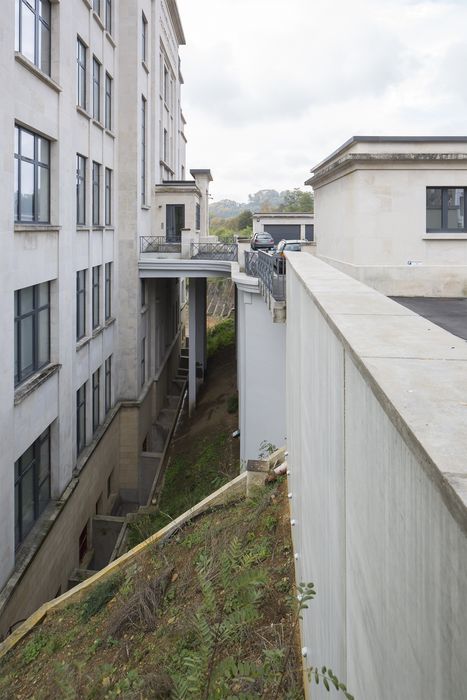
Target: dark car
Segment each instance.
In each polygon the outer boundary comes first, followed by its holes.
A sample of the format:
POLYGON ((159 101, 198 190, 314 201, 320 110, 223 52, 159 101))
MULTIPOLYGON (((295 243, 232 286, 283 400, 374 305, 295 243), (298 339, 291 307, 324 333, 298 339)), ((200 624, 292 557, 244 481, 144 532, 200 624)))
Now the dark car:
POLYGON ((286 263, 285 252, 300 252, 302 248, 302 240, 289 240, 283 239, 278 243, 276 251, 273 253, 274 259, 274 267, 275 271, 279 274, 284 274, 286 269, 286 263))
POLYGON ((275 244, 274 240, 270 234, 266 232, 262 233, 256 233, 251 240, 250 245, 252 250, 270 250, 274 248, 275 244))

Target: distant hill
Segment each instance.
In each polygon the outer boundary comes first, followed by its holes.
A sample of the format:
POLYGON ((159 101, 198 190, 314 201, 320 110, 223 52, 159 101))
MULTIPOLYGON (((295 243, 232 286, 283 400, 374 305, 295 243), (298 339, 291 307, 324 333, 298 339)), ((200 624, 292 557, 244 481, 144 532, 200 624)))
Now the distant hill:
POLYGON ((280 192, 273 189, 265 189, 249 195, 247 203, 239 203, 233 200, 226 199, 210 204, 210 218, 227 219, 238 216, 241 212, 247 210, 253 213, 261 212, 288 211, 312 212, 314 203, 312 192, 305 192, 297 188, 293 190, 287 190, 280 192))

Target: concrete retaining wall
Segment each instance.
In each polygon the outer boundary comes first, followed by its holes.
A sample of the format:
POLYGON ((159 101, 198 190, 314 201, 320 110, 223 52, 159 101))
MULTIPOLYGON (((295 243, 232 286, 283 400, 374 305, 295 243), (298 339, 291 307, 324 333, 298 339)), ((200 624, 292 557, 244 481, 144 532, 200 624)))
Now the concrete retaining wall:
MULTIPOLYGON (((467 347, 466 343, 315 258, 297 253, 288 255, 287 322, 287 429, 294 542, 297 558, 297 581, 314 581, 319 594, 303 617, 303 645, 308 648, 307 663, 331 666, 359 700, 465 700, 467 693, 467 472, 465 457, 467 450, 467 347)), ((313 690, 313 698, 329 697, 319 688, 313 690)))

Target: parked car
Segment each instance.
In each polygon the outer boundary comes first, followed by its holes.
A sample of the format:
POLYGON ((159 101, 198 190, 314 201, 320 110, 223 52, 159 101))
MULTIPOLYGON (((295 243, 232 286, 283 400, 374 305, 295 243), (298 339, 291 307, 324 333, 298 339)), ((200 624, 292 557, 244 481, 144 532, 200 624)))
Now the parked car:
POLYGON ((251 240, 250 245, 252 250, 270 250, 274 248, 275 244, 274 240, 270 234, 266 232, 262 233, 256 233, 251 240))
POLYGON ((300 252, 302 248, 302 240, 289 240, 283 239, 278 243, 277 248, 273 253, 274 259, 273 265, 275 270, 279 274, 284 274, 286 270, 286 263, 285 252, 300 252))

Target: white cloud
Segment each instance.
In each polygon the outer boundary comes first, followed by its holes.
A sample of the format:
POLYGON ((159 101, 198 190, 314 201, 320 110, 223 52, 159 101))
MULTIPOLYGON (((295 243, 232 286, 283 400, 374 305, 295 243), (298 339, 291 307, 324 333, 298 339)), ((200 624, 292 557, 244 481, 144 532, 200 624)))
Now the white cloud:
POLYGON ((301 186, 311 167, 353 134, 447 134, 465 131, 467 98, 463 75, 467 52, 462 32, 467 23, 467 3, 457 0, 353 0, 286 0, 178 0, 188 44, 182 51, 182 68, 185 79, 183 101, 188 123, 188 167, 211 167, 214 176, 213 191, 216 198, 226 197, 246 200, 247 194, 264 187, 283 189, 301 186))

